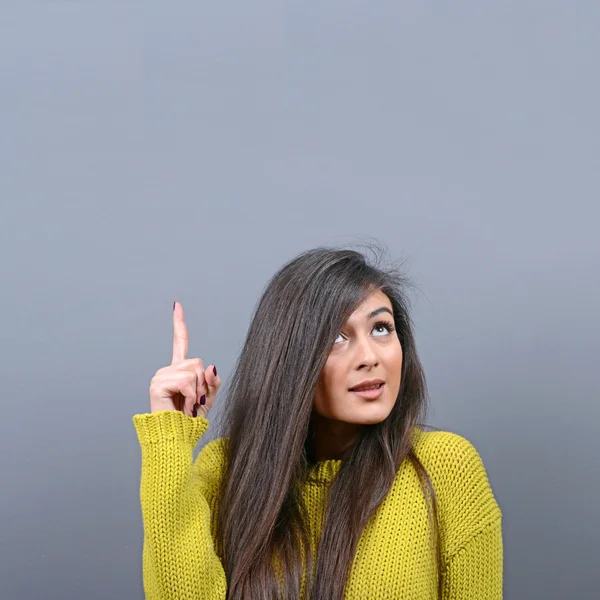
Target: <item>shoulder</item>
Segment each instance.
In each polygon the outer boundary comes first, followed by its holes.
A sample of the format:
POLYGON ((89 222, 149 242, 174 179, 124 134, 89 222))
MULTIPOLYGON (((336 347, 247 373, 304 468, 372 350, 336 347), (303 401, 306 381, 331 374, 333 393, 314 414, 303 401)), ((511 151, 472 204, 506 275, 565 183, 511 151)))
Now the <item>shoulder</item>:
POLYGON ((458 434, 447 431, 426 431, 415 429, 413 446, 415 453, 425 468, 432 481, 439 506, 441 525, 445 530, 450 545, 477 533, 490 524, 502 519, 502 514, 489 480, 488 474, 478 450, 470 440, 458 434))
POLYGON ((471 441, 461 435, 448 431, 424 431, 415 427, 413 441, 414 451, 421 460, 426 462, 433 468, 439 471, 481 471, 483 464, 479 453, 471 441))
POLYGON ((442 492, 447 489, 457 492, 475 492, 490 488, 488 474, 478 450, 470 440, 458 434, 447 431, 425 431, 415 428, 413 446, 415 453, 442 492))

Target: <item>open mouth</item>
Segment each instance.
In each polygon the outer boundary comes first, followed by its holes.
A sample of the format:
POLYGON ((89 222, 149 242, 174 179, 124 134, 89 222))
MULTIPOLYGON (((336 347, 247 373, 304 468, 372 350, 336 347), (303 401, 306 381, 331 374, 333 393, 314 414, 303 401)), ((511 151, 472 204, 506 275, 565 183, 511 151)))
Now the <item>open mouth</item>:
POLYGON ((348 391, 357 392, 361 392, 374 391, 379 389, 385 384, 382 383, 371 386, 365 387, 358 387, 352 388, 348 391))

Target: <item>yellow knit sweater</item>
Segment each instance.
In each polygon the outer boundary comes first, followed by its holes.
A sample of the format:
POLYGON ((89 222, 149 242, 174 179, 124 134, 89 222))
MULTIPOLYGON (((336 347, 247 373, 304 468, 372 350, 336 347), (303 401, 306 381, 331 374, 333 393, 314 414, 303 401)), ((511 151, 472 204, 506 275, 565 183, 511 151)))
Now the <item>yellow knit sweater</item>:
MULTIPOLYGON (((227 584, 215 539, 218 499, 215 493, 224 464, 224 437, 209 442, 193 461, 193 450, 209 426, 209 420, 202 416, 194 418, 176 410, 134 415, 133 420, 140 444, 142 461, 140 495, 144 534, 143 557, 143 584, 147 600, 225 600, 227 584)), ((483 463, 474 446, 465 438, 450 432, 426 432, 415 429, 415 452, 429 473, 435 487, 440 514, 443 575, 443 600, 502 600, 503 583, 502 514, 493 494, 483 463)), ((350 600, 436 600, 435 555, 429 550, 430 530, 425 499, 415 470, 408 461, 404 461, 388 494, 363 531, 348 578, 345 598, 350 600)), ((311 529, 315 530, 323 513, 325 492, 342 464, 341 460, 325 460, 316 465, 303 494, 312 519, 311 529)))

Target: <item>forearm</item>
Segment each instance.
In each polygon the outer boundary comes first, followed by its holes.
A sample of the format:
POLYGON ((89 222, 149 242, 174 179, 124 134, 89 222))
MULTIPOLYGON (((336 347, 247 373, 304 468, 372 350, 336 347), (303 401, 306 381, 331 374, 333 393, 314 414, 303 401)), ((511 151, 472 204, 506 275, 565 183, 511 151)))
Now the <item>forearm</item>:
POLYGON ((193 482, 192 476, 193 449, 209 423, 194 422, 192 418, 180 413, 157 413, 137 418, 136 426, 141 441, 142 463, 140 495, 144 533, 143 567, 144 585, 147 600, 223 600, 226 595, 226 577, 220 561, 215 551, 210 528, 210 506, 193 482))

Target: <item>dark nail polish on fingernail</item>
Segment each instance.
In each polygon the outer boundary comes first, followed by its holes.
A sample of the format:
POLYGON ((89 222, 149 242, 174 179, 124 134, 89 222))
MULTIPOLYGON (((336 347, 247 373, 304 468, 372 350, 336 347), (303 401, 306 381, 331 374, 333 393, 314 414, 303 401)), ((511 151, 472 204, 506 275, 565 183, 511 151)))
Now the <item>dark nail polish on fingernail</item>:
POLYGON ((217 371, 216 366, 213 366, 214 375, 217 376, 217 371))
POLYGON ((173 312, 175 309, 176 300, 173 304, 173 312))
POLYGON ((200 405, 205 405, 206 401, 206 395, 203 394, 200 399, 200 405))
POLYGON ((194 417, 198 416, 197 415, 197 404, 195 404, 193 408, 193 411, 192 412, 194 417))

